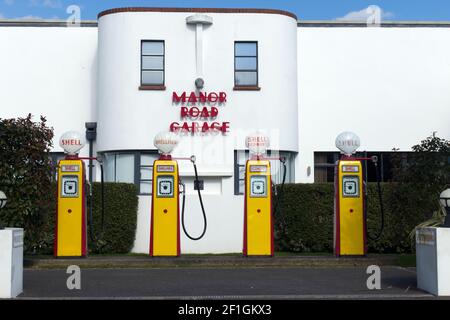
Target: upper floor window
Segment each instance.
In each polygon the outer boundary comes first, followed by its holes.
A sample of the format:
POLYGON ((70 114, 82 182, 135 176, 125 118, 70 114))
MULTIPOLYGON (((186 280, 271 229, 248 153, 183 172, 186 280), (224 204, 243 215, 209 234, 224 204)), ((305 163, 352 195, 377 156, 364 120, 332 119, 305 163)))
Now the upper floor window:
POLYGON ((258 42, 249 42, 235 42, 235 87, 258 87, 258 42))
POLYGON ((164 41, 155 41, 142 41, 141 46, 141 86, 163 86, 165 81, 165 72, 164 68, 165 64, 165 45, 164 41))

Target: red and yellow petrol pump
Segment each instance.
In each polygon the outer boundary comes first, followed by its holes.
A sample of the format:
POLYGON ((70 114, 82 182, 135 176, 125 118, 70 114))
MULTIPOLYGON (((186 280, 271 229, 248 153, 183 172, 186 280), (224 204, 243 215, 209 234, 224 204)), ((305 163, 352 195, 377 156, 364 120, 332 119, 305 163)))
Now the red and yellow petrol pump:
POLYGON ((338 161, 336 168, 335 179, 335 252, 337 256, 349 255, 354 256, 366 254, 366 220, 364 206, 364 186, 363 182, 361 161, 349 158, 345 158, 338 161))
POLYGON ((85 257, 87 253, 87 234, 86 197, 85 192, 86 188, 85 167, 84 162, 78 157, 78 153, 83 147, 85 143, 83 138, 77 132, 68 132, 61 137, 60 142, 60 146, 66 151, 67 155, 65 159, 60 161, 58 165, 57 200, 56 226, 55 230, 54 253, 54 257, 85 257))
POLYGON ((178 139, 177 135, 171 132, 164 132, 157 135, 154 140, 154 144, 159 150, 161 154, 159 159, 154 161, 153 168, 153 178, 150 233, 150 256, 178 256, 181 254, 180 243, 180 206, 179 197, 181 192, 183 196, 181 222, 183 230, 189 239, 196 241, 201 239, 205 235, 207 227, 207 221, 200 190, 201 189, 197 188, 204 220, 204 228, 202 234, 196 238, 190 236, 186 230, 184 223, 185 193, 185 187, 179 177, 179 170, 177 160, 190 160, 194 166, 197 187, 199 185, 198 174, 194 156, 188 159, 182 158, 173 158, 170 154, 178 143, 178 139), (181 191, 180 186, 184 186, 181 191))
MULTIPOLYGON (((372 160, 377 167, 377 158, 357 158, 352 156, 360 145, 360 140, 354 133, 348 132, 344 132, 337 137, 336 141, 336 145, 344 155, 337 163, 335 169, 335 190, 334 213, 334 247, 336 256, 363 256, 367 254, 367 249, 366 200, 366 184, 363 178, 363 167, 361 161, 372 160)), ((377 170, 378 190, 380 202, 382 224, 380 233, 375 240, 379 238, 383 230, 384 216, 379 179, 377 170)))
POLYGON ((155 160, 153 166, 153 179, 151 225, 150 256, 180 256, 179 212, 179 184, 178 165, 176 161, 172 160, 171 155, 162 155, 159 160, 155 160))
MULTIPOLYGON (((272 182, 270 160, 275 160, 270 158, 263 157, 269 145, 269 141, 268 137, 258 134, 247 137, 246 142, 246 146, 250 149, 251 157, 246 164, 244 206, 244 237, 243 252, 244 256, 274 256, 274 243, 273 230, 274 226, 273 217, 273 205, 272 182)), ((284 165, 284 160, 280 158, 276 158, 276 160, 281 160, 284 165)))

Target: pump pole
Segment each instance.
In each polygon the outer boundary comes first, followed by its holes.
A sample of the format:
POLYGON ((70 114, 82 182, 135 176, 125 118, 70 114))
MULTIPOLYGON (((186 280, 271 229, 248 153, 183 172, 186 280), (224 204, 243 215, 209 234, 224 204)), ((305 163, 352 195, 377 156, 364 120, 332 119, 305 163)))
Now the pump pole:
POLYGON ((89 169, 88 174, 89 178, 89 182, 92 186, 93 178, 93 143, 96 139, 97 135, 97 123, 95 122, 87 122, 86 124, 85 122, 86 132, 86 139, 89 143, 89 169))

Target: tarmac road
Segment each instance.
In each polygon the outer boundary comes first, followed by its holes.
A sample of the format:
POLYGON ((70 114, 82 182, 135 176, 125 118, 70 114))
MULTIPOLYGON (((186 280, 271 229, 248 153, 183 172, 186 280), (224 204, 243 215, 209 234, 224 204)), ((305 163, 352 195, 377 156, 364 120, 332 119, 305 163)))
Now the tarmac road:
POLYGON ((319 268, 291 267, 293 268, 215 268, 145 269, 81 269, 81 290, 68 290, 66 283, 69 276, 65 270, 43 270, 25 269, 24 274, 24 292, 19 299, 174 299, 331 299, 426 299, 434 297, 416 288, 416 275, 414 269, 395 267, 381 267, 381 290, 368 290, 366 283, 369 276, 363 267, 319 268))

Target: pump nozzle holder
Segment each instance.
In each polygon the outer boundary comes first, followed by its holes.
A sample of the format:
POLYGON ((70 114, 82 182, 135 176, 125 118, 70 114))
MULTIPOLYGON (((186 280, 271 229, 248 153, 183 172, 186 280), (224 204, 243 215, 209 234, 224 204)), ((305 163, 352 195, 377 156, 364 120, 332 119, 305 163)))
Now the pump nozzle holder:
POLYGON ((196 157, 197 156, 193 155, 190 157, 190 161, 195 164, 196 162, 196 157))
POLYGON ((376 165, 378 162, 378 156, 372 156, 371 159, 374 163, 376 165))

